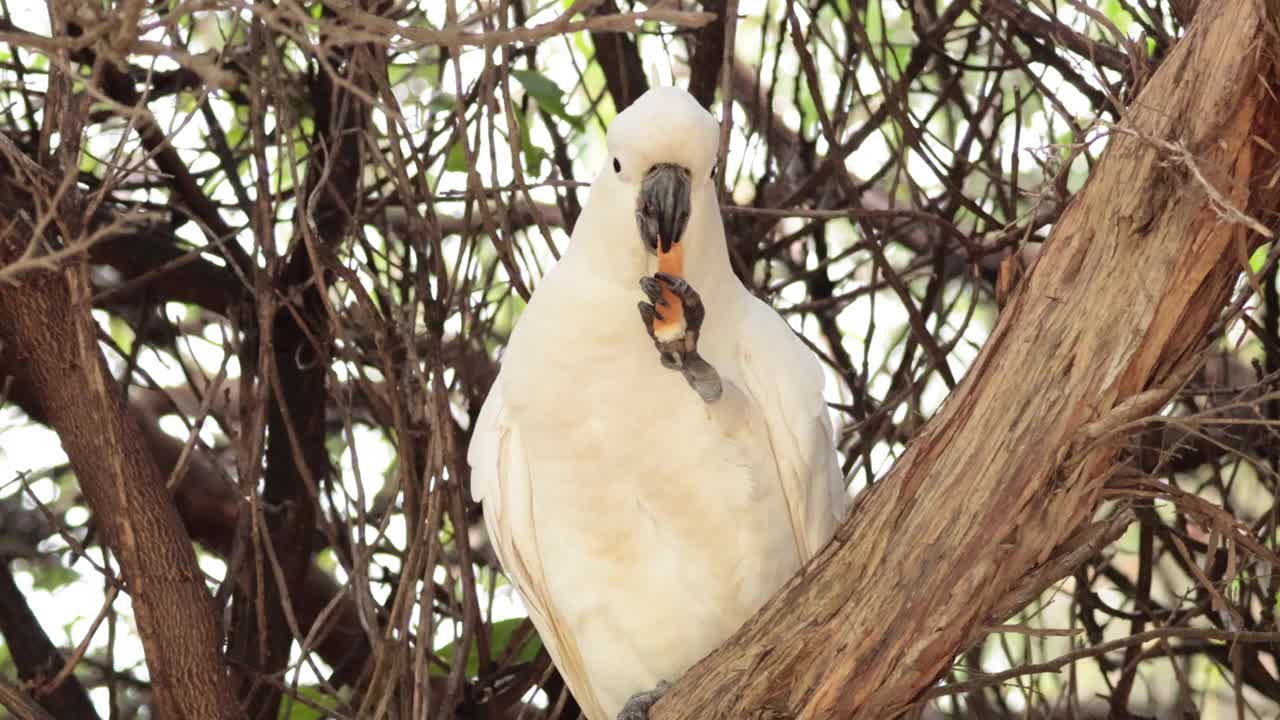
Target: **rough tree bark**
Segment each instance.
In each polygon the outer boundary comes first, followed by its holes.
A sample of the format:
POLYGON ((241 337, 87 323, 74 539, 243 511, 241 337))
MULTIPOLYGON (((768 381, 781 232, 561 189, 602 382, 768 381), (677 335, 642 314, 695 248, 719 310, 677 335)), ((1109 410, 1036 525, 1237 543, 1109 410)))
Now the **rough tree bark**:
MULTIPOLYGON (((619 113, 649 88, 641 60, 634 40, 624 33, 602 32, 592 32, 591 37, 612 98, 619 113)), ((592 13, 599 15, 620 13, 615 0, 604 0, 592 13)))
POLYGON ((1280 122, 1275 54, 1280 1, 1230 0, 1201 4, 1195 24, 1131 106, 1089 181, 1061 218, 1039 260, 946 408, 917 437, 886 479, 864 494, 830 545, 721 648, 695 666, 653 710, 652 720, 727 718, 891 718, 901 713, 945 671, 977 626, 987 620, 1003 595, 1089 517, 1127 436, 1141 418, 1157 411, 1193 368, 1257 236, 1246 229, 1238 212, 1274 219, 1280 122))
MULTIPOLYGON (((55 270, 35 270, 22 276, 19 285, 0 284, 0 340, 11 348, 16 361, 29 369, 32 392, 58 434, 89 505, 121 567, 124 587, 131 597, 160 717, 197 720, 243 718, 219 652, 220 636, 211 601, 188 536, 136 423, 129 417, 120 388, 111 377, 98 344, 98 327, 90 313, 92 295, 87 265, 82 259, 55 270)), ((49 218, 63 239, 81 238, 75 219, 83 216, 75 190, 59 183, 0 136, 5 146, 0 177, 0 269, 19 258, 37 230, 30 218, 49 218)))

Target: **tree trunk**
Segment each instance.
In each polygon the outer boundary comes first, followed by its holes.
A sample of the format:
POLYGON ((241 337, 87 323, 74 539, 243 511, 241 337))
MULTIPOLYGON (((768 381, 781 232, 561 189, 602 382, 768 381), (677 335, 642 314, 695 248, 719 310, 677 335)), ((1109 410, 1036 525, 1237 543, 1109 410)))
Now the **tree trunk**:
POLYGON ((1052 549, 1089 518, 1127 437, 1141 418, 1158 411, 1193 368, 1258 237, 1245 216, 1274 218, 1278 190, 1275 148, 1280 147, 1275 50, 1279 2, 1228 0, 1201 4, 1195 25, 1155 73, 1112 136, 1102 160, 1059 222, 1036 265, 944 410, 919 434, 886 479, 864 494, 832 543, 727 643, 692 669, 653 710, 652 720, 687 718, 893 718, 941 675, 1015 582, 1047 560, 1052 549))
MULTIPOLYGON (((130 596, 144 648, 158 714, 167 720, 207 720, 243 718, 222 661, 219 632, 211 601, 189 539, 158 469, 126 407, 121 389, 112 379, 98 344, 98 327, 91 315, 91 291, 86 264, 80 259, 57 270, 38 269, 21 275, 17 286, 0 282, 0 337, 32 381, 31 392, 61 439, 82 491, 122 569, 123 588, 130 596)), ((82 216, 72 191, 25 158, 2 136, 4 161, 0 167, 0 270, 17 260, 37 231, 27 218, 51 217, 65 239, 81 238, 73 223, 82 216)))

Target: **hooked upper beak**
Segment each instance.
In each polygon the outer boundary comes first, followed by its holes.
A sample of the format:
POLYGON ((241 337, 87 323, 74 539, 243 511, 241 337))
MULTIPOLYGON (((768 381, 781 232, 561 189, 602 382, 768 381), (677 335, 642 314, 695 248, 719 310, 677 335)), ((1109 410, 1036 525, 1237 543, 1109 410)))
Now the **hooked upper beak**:
POLYGON ((680 165, 663 163, 655 165, 650 169, 642 182, 635 213, 640 235, 648 251, 656 254, 660 243, 664 254, 669 252, 673 244, 680 241, 690 216, 690 172, 680 165))

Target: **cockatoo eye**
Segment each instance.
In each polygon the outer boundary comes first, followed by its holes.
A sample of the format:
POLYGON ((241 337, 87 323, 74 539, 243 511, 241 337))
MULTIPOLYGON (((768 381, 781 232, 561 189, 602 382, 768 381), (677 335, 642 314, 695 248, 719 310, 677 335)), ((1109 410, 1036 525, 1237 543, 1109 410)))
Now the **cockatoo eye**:
POLYGON ((613 167, 616 173, 621 173, 621 165, 618 159, 614 157, 613 162, 613 167))

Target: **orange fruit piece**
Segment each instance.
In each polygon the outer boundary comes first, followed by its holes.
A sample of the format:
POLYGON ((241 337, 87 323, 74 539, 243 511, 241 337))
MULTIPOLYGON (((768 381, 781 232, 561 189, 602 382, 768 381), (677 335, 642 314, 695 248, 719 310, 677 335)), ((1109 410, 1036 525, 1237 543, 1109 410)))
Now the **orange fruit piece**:
MULTIPOLYGON (((683 304, 680 298, 673 293, 668 285, 660 280, 662 287, 662 297, 668 305, 656 307, 663 319, 654 318, 654 335, 661 341, 675 340, 684 334, 686 327, 683 304)), ((658 271, 677 277, 683 277, 683 243, 672 243, 669 252, 663 252, 660 241, 658 248, 658 271)))

